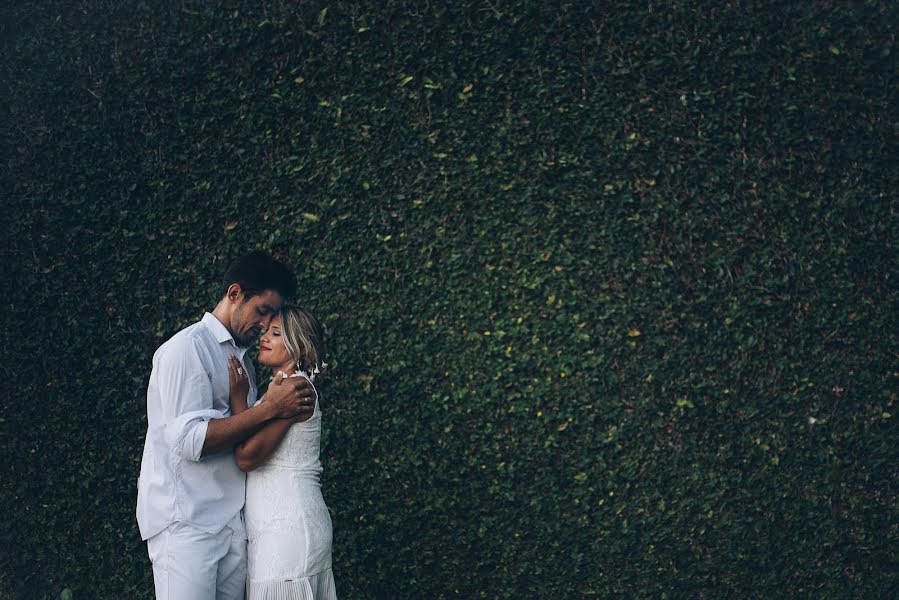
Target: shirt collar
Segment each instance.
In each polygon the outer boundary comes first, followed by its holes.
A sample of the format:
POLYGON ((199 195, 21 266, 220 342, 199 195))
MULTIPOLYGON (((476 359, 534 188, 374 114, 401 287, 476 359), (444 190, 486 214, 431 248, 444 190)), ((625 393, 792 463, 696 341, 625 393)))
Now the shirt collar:
POLYGON ((227 329, 212 313, 206 312, 202 318, 202 322, 210 331, 218 343, 224 343, 229 341, 236 346, 236 344, 231 334, 227 329))

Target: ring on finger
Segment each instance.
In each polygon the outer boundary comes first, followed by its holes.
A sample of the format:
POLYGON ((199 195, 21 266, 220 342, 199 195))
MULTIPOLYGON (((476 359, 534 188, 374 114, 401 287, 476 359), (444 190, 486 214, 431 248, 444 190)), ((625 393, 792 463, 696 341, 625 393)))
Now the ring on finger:
POLYGON ((237 371, 238 375, 243 375, 244 373, 243 369, 242 368, 238 368, 237 371))

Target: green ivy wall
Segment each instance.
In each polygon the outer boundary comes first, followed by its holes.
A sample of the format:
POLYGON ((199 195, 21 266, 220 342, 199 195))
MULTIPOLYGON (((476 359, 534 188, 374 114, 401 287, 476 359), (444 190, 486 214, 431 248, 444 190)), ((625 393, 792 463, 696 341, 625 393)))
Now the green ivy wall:
POLYGON ((2 412, 0 416, 0 598, 152 598, 152 575, 134 517, 136 479, 146 425, 145 390, 154 348, 212 307, 226 262, 247 249, 266 248, 296 268, 302 286, 298 301, 318 314, 331 331, 332 367, 323 441, 324 493, 334 520, 334 570, 341 598, 885 598, 897 593, 897 252, 897 9, 892 2, 531 2, 522 0, 385 2, 18 0, 0 7, 0 138, 2 142, 2 412))

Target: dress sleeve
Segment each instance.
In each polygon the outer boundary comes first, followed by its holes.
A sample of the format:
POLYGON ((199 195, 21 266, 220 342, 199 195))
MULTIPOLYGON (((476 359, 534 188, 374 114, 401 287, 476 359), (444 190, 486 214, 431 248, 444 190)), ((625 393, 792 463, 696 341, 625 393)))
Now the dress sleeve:
POLYGON ((209 420, 226 416, 222 412, 213 408, 213 388, 206 369, 202 363, 196 341, 187 338, 183 343, 172 347, 159 358, 157 383, 165 422, 164 435, 167 445, 173 453, 185 460, 197 461, 201 460, 209 420))

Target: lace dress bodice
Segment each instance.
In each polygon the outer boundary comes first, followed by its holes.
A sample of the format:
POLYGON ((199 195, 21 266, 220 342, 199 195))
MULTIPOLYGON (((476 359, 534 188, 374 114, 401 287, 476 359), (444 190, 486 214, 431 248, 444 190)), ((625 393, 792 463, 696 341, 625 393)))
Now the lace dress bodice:
POLYGON ((320 454, 321 423, 322 415, 318 402, 316 402, 313 414, 308 420, 292 425, 282 441, 266 463, 248 474, 248 478, 261 475, 267 472, 283 469, 294 471, 299 471, 319 482, 322 469, 320 454))

